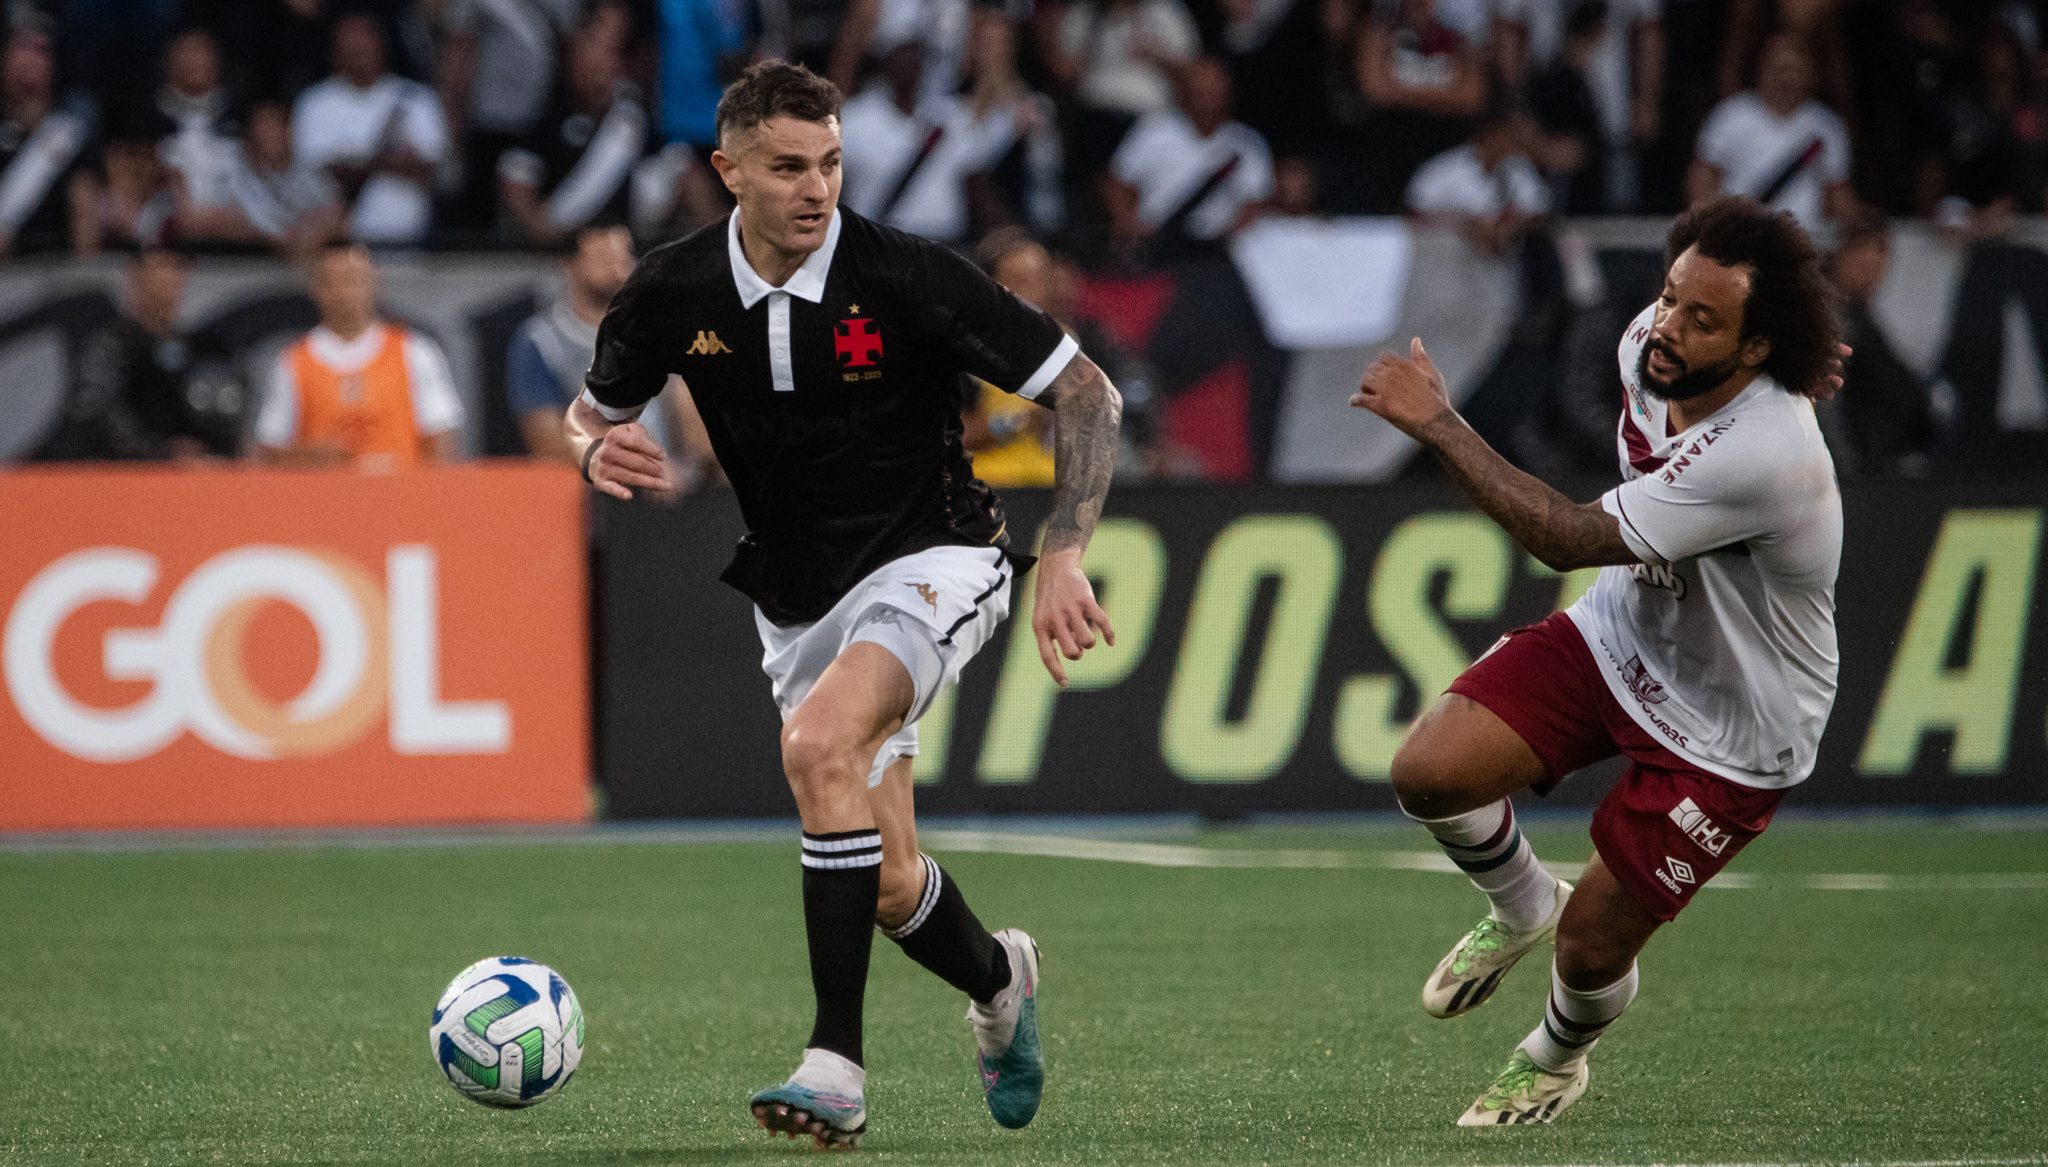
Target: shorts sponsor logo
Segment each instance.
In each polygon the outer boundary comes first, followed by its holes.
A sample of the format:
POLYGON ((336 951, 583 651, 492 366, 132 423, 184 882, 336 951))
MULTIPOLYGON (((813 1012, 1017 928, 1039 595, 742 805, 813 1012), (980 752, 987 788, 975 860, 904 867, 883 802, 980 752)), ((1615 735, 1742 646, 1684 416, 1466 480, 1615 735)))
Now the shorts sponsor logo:
POLYGON ((1662 867, 1655 870, 1656 876, 1673 894, 1686 895, 1685 888, 1696 884, 1696 878, 1692 867, 1684 861, 1667 856, 1662 867))
POLYGON ((1687 833, 1687 837, 1709 854, 1718 857, 1724 853, 1732 837, 1729 833, 1718 828, 1688 796, 1670 811, 1669 818, 1687 833))
POLYGON ((914 589, 922 600, 930 606, 934 615, 937 616, 938 606, 938 596, 934 588, 927 583, 905 583, 907 587, 914 589))
POLYGON ((1659 732, 1676 745, 1682 748, 1689 746, 1688 736, 1655 713, 1651 706, 1669 699, 1661 683, 1650 678, 1638 656, 1631 656, 1626 664, 1621 663, 1615 648, 1604 638, 1600 638, 1600 645, 1609 662, 1619 673, 1625 685, 1638 702, 1645 715, 1659 732))
POLYGON ((1646 704, 1660 704, 1669 698, 1662 684, 1649 675, 1639 656, 1631 656, 1622 668, 1623 679, 1636 698, 1646 704))

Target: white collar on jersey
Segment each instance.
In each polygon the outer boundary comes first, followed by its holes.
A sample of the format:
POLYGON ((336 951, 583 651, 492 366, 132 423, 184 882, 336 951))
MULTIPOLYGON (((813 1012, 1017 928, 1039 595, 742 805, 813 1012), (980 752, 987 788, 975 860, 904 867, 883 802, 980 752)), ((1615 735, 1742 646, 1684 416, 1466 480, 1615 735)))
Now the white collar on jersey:
POLYGON ((745 256, 740 237, 740 211, 736 208, 728 220, 728 250, 734 281, 744 308, 749 309, 773 292, 785 292, 813 303, 821 303, 828 273, 840 234, 843 219, 837 207, 833 211, 824 242, 781 287, 772 286, 762 279, 745 256))

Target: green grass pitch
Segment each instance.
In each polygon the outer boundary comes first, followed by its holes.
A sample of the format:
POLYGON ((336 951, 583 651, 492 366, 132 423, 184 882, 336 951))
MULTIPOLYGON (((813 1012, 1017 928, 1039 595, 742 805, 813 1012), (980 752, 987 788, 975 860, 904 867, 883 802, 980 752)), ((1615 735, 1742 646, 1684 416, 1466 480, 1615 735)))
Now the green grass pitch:
MULTIPOLYGON (((887 1164, 1354 1163, 2048 1163, 2048 1001, 2048 824, 1985 831, 1938 819, 1784 820, 1731 867, 1748 887, 1709 890, 1645 955, 1641 998, 1595 1054, 1590 1094, 1552 1128, 1463 1131, 1450 1125, 1538 1017, 1547 962, 1532 959, 1483 1010, 1449 1023, 1429 1020, 1415 1002, 1422 976, 1483 905, 1461 878, 1384 867, 1390 853, 1424 851, 1421 833, 1388 824, 1287 825, 1154 834, 1183 867, 936 848, 989 925, 1028 927, 1046 954, 1041 1010, 1052 1075, 1040 1119, 1023 1133, 996 1129, 979 1101, 961 1000, 878 938, 869 998, 870 1136, 858 1155, 887 1164)), ((794 830, 756 842, 623 842, 0 854, 0 1164, 776 1164, 816 1153, 751 1128, 744 1095, 788 1072, 810 1021, 794 830), (590 1048, 565 1094, 531 1111, 495 1113, 461 1099, 438 1077, 424 1038, 431 1006, 449 976, 491 953, 529 954, 563 971, 588 1010, 590 1048)), ((1582 821, 1549 820, 1529 830, 1545 859, 1575 863, 1589 852, 1582 821)))

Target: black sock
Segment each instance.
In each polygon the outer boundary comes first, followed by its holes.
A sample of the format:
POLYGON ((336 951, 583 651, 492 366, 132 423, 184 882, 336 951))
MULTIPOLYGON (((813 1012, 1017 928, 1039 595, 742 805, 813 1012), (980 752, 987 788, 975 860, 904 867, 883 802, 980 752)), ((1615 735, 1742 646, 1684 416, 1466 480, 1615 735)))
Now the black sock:
POLYGON ((1006 950, 983 926, 966 902, 953 879, 928 855, 919 855, 925 867, 925 885, 916 910, 900 928, 883 931, 913 960, 977 1001, 987 1003, 1009 983, 1011 972, 1006 950))
POLYGON ((803 836, 803 902, 811 972, 816 998, 815 1026, 806 1047, 825 1049, 863 1065, 862 1022, 864 995, 872 944, 872 921, 877 905, 882 854, 880 833, 872 828, 803 836))

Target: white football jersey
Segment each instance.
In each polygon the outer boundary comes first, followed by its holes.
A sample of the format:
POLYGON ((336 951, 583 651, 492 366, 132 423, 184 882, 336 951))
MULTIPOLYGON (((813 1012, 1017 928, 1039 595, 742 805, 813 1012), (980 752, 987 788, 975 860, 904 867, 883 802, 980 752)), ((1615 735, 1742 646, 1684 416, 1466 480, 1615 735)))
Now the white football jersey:
POLYGON ((1638 385, 1638 359, 1650 333, 1654 305, 1631 322, 1617 351, 1626 402, 1617 437, 1624 483, 1600 499, 1641 563, 1603 568, 1591 590, 1569 610, 1617 701, 1650 734, 1701 768, 1757 789, 1791 787, 1809 776, 1837 687, 1838 657, 1833 598, 1842 538, 1841 503, 1832 463, 1809 400, 1762 375, 1719 411, 1674 435, 1667 431, 1668 405, 1638 385))

